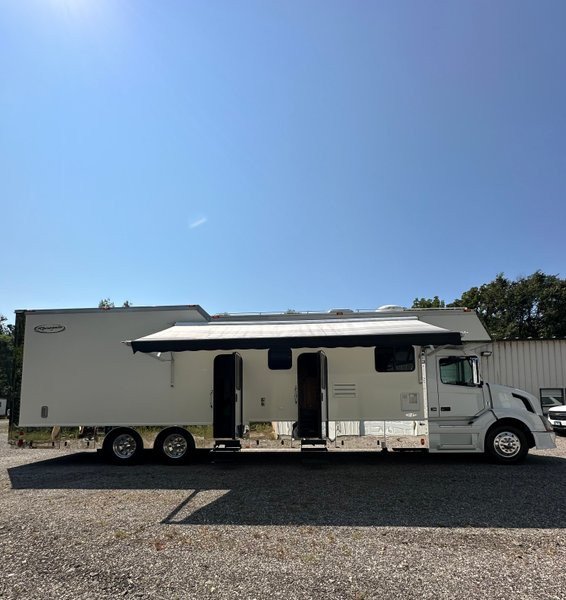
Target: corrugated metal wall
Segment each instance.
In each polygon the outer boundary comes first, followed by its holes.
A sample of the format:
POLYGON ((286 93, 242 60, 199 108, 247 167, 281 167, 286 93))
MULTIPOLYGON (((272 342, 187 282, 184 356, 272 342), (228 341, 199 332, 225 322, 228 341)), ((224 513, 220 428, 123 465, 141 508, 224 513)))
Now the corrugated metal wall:
POLYGON ((476 346, 476 351, 480 354, 482 350, 492 350, 492 356, 481 356, 482 376, 486 381, 523 389, 540 398, 540 390, 544 388, 566 388, 566 338, 556 340, 515 340, 495 341, 484 346, 476 346))

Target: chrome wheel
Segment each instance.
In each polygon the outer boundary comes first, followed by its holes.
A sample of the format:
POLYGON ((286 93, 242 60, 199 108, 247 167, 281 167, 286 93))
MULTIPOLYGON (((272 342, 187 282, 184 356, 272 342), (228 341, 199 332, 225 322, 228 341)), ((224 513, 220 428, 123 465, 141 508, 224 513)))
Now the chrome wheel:
POLYGON ((493 448, 498 455, 505 458, 513 458, 521 452, 522 445, 521 440, 516 433, 509 431, 502 431, 493 438, 493 448))
POLYGON ((155 440, 154 445, 154 449, 161 461, 167 464, 187 464, 194 455, 195 447, 194 439, 189 431, 180 427, 171 427, 161 431, 155 440))
POLYGON ((137 443, 134 437, 128 433, 124 433, 117 436, 113 441, 112 448, 114 455, 121 460, 127 460, 132 458, 136 454, 137 448, 137 443))
POLYGON ((183 457, 186 453, 188 449, 188 442, 186 437, 178 433, 174 433, 168 435, 163 441, 162 446, 163 452, 165 456, 171 459, 178 459, 183 457))

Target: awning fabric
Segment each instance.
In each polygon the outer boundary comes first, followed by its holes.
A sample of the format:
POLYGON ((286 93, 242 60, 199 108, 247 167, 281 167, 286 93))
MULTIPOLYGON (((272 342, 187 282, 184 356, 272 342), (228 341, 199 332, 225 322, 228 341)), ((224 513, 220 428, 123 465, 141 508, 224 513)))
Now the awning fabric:
POLYGON ((387 318, 368 319, 292 321, 178 323, 169 328, 129 342, 134 352, 172 352, 206 350, 268 349, 275 347, 302 348, 368 347, 379 345, 395 346, 403 344, 418 345, 461 345, 461 336, 459 332, 455 332, 422 322, 415 317, 387 318))

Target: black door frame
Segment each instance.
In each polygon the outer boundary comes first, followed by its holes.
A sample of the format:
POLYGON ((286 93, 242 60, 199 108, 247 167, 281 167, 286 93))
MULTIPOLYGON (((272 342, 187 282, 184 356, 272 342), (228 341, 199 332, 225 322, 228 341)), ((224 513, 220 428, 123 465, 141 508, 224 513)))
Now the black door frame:
POLYGON ((235 351, 234 353, 217 355, 214 359, 213 366, 213 438, 218 439, 234 439, 241 434, 243 415, 243 363, 240 355, 235 351))
POLYGON ((297 359, 297 393, 298 415, 297 428, 299 437, 305 439, 320 439, 323 435, 327 435, 327 426, 322 424, 324 416, 326 425, 328 417, 327 410, 328 380, 327 357, 321 350, 316 352, 305 352, 300 354, 297 359), (327 403, 324 407, 323 402, 327 403))

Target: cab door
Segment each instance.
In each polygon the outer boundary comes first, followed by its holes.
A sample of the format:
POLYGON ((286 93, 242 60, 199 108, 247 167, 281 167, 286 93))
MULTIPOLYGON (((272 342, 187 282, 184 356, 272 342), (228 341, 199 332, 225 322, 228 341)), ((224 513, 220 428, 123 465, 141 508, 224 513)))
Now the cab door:
POLYGON ((447 420, 453 419, 457 420, 470 419, 484 410, 487 406, 482 385, 479 376, 479 362, 476 356, 465 356, 452 351, 444 350, 430 355, 427 361, 427 373, 429 417, 447 420))

